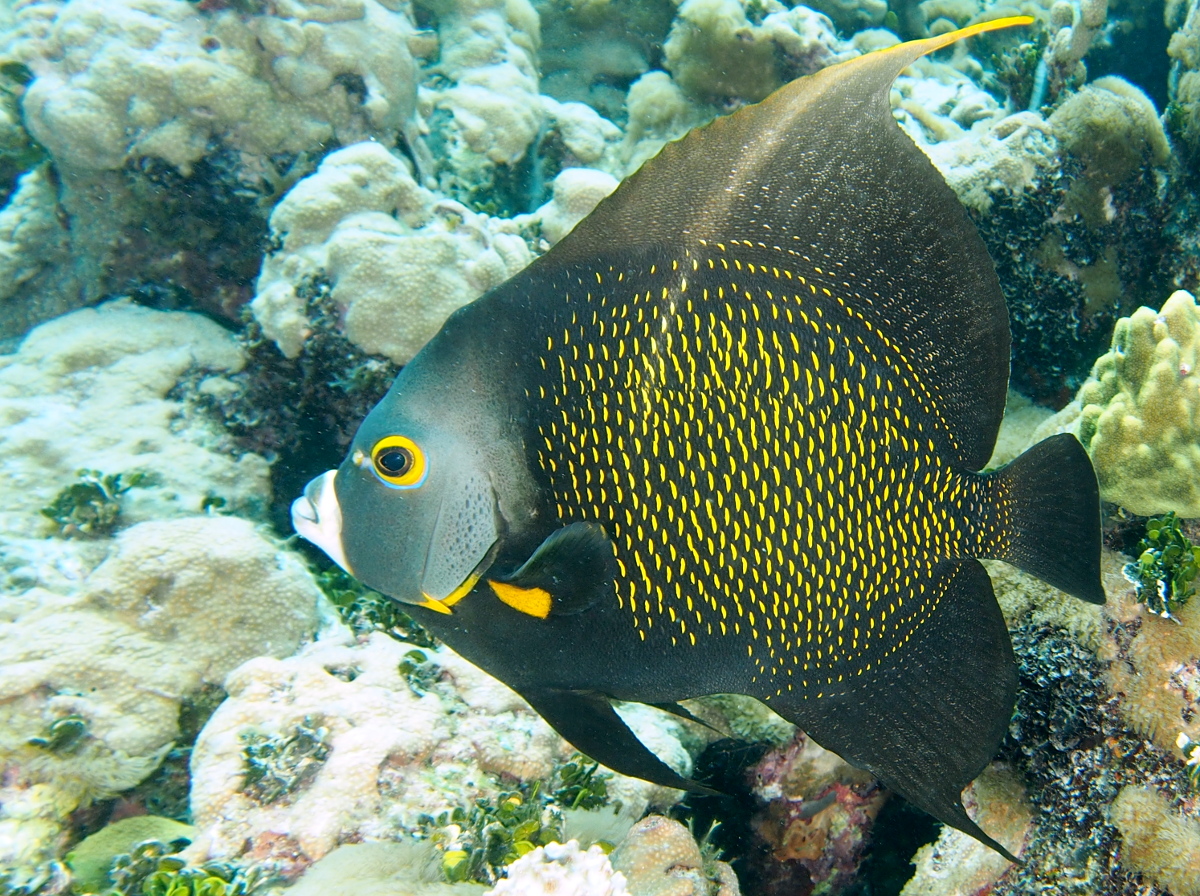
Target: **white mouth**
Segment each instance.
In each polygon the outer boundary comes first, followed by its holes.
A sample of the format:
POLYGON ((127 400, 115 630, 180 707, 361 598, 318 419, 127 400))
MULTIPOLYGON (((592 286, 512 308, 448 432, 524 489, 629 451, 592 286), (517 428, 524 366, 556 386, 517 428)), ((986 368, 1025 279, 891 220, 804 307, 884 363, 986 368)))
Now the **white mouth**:
POLYGON ((341 539, 342 516, 334 488, 335 470, 331 470, 312 480, 306 487, 304 495, 293 502, 291 509, 293 527, 298 534, 321 549, 346 572, 353 574, 344 554, 341 539))

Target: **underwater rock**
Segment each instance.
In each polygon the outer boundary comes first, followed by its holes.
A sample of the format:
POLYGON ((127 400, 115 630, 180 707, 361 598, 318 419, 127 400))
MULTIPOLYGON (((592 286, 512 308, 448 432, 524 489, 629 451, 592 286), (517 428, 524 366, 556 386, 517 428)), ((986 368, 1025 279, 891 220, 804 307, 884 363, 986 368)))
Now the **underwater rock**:
POLYGON ((19 539, 52 531, 41 510, 54 502, 56 493, 76 480, 81 466, 110 474, 141 472, 149 477, 121 498, 121 522, 130 523, 197 513, 216 496, 223 499, 225 509, 253 516, 261 511, 270 494, 267 462, 258 455, 237 453, 227 432, 192 410, 173 390, 188 376, 196 376, 198 391, 221 389, 227 375, 242 368, 242 354, 232 335, 210 320, 194 314, 157 312, 120 301, 62 316, 31 331, 15 353, 0 358, 0 487, 7 497, 0 515, 0 533, 19 539))
POLYGON ((296 357, 314 324, 306 317, 302 292, 318 281, 329 284, 333 302, 342 310, 345 336, 362 350, 405 364, 437 330, 450 313, 523 268, 532 258, 524 241, 503 222, 474 213, 461 204, 437 196, 416 183, 406 163, 376 143, 360 143, 330 154, 315 173, 294 186, 272 213, 273 249, 266 255, 251 309, 264 332, 287 357, 296 357))
POLYGON ((1122 789, 1110 810, 1110 818, 1122 834, 1122 857, 1128 869, 1140 871, 1146 879, 1178 896, 1200 896, 1200 821, 1193 812, 1185 816, 1176 811, 1170 800, 1154 789, 1130 785, 1122 789))
POLYGON ((507 869, 507 877, 498 882, 485 896, 524 896, 535 893, 551 896, 632 896, 626 886, 626 877, 614 870, 609 858, 597 845, 582 851, 577 841, 571 840, 565 844, 553 843, 538 847, 515 861, 507 869))
POLYGON ((1173 510, 1181 517, 1200 517, 1200 434, 1195 430, 1200 389, 1200 310, 1191 294, 1179 289, 1168 298, 1159 312, 1145 306, 1117 322, 1110 351, 1097 360, 1090 376, 1076 397, 1081 409, 1077 434, 1093 459, 1103 499, 1117 503, 1136 514, 1146 515, 1173 510))
MULTIPOLYGON (((359 644, 337 638, 320 640, 287 660, 257 659, 241 667, 225 680, 229 696, 201 732, 193 753, 192 813, 199 835, 193 848, 204 858, 234 859, 250 854, 257 862, 275 862, 293 875, 346 840, 390 838, 420 830, 422 818, 500 794, 503 781, 545 780, 574 753, 515 693, 445 648, 421 651, 419 660, 408 656, 414 647, 376 632, 359 644), (323 757, 300 774, 285 765, 270 772, 285 784, 267 799, 257 792, 247 793, 247 737, 289 738, 300 728, 324 732, 321 749, 307 752, 323 757)), ((619 839, 650 805, 670 806, 679 793, 616 775, 607 786, 611 798, 622 805, 619 814, 605 808, 581 814, 607 817, 590 822, 607 839, 619 839)), ((588 826, 585 820, 567 817, 567 831, 588 826)))
POLYGON ((107 559, 70 591, 33 587, 20 596, 20 614, 0 624, 0 759, 7 791, 0 814, 0 864, 27 867, 47 860, 58 848, 56 841, 72 810, 134 786, 154 770, 179 734, 180 705, 206 683, 219 683, 232 667, 267 652, 286 657, 318 628, 320 591, 303 565, 243 519, 215 516, 141 523, 118 536, 107 559), (28 822, 34 806, 39 807, 42 830, 28 822))
POLYGON ((1100 646, 1099 657, 1108 663, 1105 677, 1112 691, 1121 695, 1118 710, 1131 727, 1168 753, 1181 758, 1177 735, 1184 733, 1193 740, 1200 739, 1200 603, 1192 601, 1172 611, 1172 619, 1150 613, 1145 604, 1137 600, 1134 586, 1118 567, 1106 570, 1106 582, 1109 599, 1106 607, 1107 633, 1100 646))
POLYGON ((739 896, 740 890, 737 879, 729 865, 711 858, 707 860, 690 832, 678 822, 662 816, 651 815, 638 822, 611 854, 612 867, 625 878, 630 892, 636 896, 739 896))
MULTIPOLYGON (((957 830, 944 826, 936 842, 921 847, 913 858, 915 872, 901 892, 901 896, 986 896, 1003 876, 1014 877, 1013 866, 1002 857, 957 830)), ((1034 817, 1020 778, 1001 764, 992 764, 968 787, 963 801, 973 818, 991 832, 1015 854, 1020 856, 1022 844, 1034 817)))

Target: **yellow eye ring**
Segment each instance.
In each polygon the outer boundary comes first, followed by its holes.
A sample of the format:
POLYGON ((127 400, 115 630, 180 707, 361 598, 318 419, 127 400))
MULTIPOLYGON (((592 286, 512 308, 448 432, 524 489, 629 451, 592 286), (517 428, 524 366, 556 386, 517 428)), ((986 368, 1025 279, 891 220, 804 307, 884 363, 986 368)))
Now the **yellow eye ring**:
POLYGON ((425 454, 413 440, 404 436, 392 435, 383 438, 376 442, 371 451, 372 470, 383 483, 393 488, 414 488, 422 485, 427 473, 427 464, 425 454))

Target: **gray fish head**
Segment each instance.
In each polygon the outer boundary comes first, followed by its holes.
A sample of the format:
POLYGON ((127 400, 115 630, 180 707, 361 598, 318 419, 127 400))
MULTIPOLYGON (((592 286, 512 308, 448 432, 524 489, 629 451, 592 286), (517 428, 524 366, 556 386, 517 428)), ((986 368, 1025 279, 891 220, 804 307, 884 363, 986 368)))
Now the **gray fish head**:
POLYGON ((322 549, 335 562, 366 585, 404 603, 420 605, 443 613, 469 592, 490 561, 498 537, 497 500, 489 477, 468 446, 448 433, 381 411, 382 404, 365 419, 342 466, 313 479, 292 506, 292 520, 297 533, 322 549))

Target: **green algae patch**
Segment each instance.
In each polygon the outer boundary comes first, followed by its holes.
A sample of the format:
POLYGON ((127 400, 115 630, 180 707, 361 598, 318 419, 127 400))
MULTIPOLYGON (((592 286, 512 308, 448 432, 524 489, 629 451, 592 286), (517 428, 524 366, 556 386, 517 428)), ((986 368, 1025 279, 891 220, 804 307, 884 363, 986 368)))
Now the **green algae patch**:
POLYGON ((192 826, 171 819, 157 816, 138 816, 121 820, 107 826, 82 841, 67 855, 66 860, 73 874, 72 892, 79 894, 101 892, 109 887, 109 871, 115 859, 119 856, 131 853, 138 844, 151 840, 167 842, 179 839, 192 840, 195 830, 192 826))

